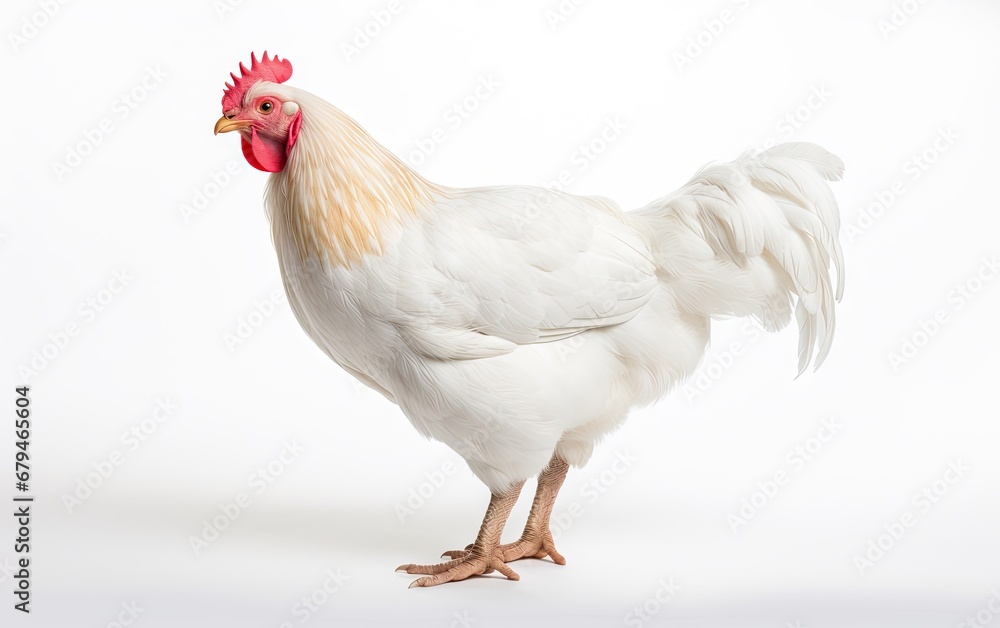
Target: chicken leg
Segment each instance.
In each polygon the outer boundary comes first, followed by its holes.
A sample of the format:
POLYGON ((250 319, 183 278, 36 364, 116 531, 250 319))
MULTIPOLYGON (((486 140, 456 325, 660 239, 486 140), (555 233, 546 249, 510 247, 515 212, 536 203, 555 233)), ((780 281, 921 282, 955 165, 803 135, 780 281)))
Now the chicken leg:
MULTIPOLYGON (((566 565, 565 558, 556 550, 549 523, 556 497, 566 477, 570 465, 555 454, 546 469, 539 475, 537 489, 523 533, 517 541, 500 546, 498 550, 504 563, 510 562, 524 558, 541 558, 550 557, 555 564, 566 565)), ((456 550, 447 552, 442 555, 454 559, 466 558, 474 549, 474 544, 468 546, 463 550, 456 550)))
POLYGON ((521 481, 502 494, 492 494, 491 499, 478 535, 475 541, 461 556, 446 562, 430 565, 403 564, 395 570, 413 574, 429 574, 412 582, 409 588, 434 586, 448 582, 463 580, 471 576, 488 574, 496 570, 511 580, 518 580, 519 576, 505 564, 499 545, 503 528, 510 513, 518 498, 524 481, 521 481))

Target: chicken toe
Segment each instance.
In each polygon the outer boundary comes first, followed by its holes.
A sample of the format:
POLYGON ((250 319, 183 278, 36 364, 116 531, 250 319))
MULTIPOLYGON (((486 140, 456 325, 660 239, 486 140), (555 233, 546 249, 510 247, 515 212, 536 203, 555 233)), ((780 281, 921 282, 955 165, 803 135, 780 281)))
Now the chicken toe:
POLYGON ((410 574, 428 574, 412 582, 409 588, 434 586, 448 582, 459 581, 477 575, 487 575, 496 570, 511 580, 519 580, 519 575, 504 563, 499 551, 495 551, 492 556, 482 556, 468 552, 464 557, 433 565, 421 565, 409 564, 400 566, 396 571, 404 571, 410 574))

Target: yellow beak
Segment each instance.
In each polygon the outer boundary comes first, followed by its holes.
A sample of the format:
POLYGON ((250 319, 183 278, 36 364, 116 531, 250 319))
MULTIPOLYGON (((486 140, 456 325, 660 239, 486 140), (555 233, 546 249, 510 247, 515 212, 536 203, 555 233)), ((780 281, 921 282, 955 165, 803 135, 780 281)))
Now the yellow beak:
POLYGON ((215 125, 214 130, 215 135, 236 130, 243 130, 249 128, 252 124, 250 121, 244 120, 231 119, 224 116, 219 119, 215 125))

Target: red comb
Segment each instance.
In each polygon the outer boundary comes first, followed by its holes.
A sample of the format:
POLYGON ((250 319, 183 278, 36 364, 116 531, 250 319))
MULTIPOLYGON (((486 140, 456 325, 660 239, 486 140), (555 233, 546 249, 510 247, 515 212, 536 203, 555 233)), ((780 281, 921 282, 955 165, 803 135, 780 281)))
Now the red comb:
POLYGON ((292 73, 291 63, 287 60, 281 60, 276 56, 269 58, 266 50, 259 62, 251 52, 251 65, 249 69, 241 62, 239 67, 241 74, 240 78, 231 72, 233 84, 226 83, 222 103, 222 107, 224 112, 242 105, 242 100, 247 90, 261 80, 277 83, 282 83, 288 80, 292 73))

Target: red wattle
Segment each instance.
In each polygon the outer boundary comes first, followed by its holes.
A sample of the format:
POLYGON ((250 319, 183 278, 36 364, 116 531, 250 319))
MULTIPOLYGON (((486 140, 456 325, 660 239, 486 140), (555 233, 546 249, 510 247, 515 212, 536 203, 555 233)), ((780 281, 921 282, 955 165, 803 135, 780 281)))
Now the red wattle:
POLYGON ((241 148, 244 156, 248 163, 254 168, 263 171, 267 172, 260 164, 253 155, 250 141, 242 137, 241 142, 241 148))
POLYGON ((274 140, 269 137, 258 135, 255 129, 251 129, 251 140, 243 139, 241 144, 244 156, 250 165, 259 170, 266 172, 279 172, 284 167, 287 157, 285 144, 274 140))

